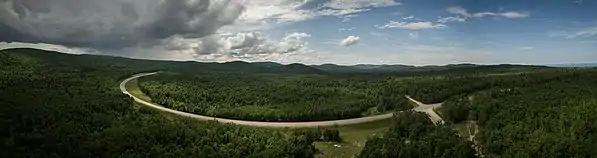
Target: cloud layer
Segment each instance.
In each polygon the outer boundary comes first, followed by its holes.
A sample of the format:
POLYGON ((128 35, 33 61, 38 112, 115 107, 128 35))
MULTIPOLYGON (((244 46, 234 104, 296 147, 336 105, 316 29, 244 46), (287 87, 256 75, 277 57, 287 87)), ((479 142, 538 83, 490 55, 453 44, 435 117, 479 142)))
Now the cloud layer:
POLYGON ((379 26, 377 27, 381 29, 390 28, 398 28, 412 30, 434 29, 442 29, 447 27, 446 25, 442 24, 435 23, 431 22, 409 22, 395 21, 391 21, 381 26, 379 26))
POLYGON ((313 0, 239 0, 239 2, 247 8, 238 19, 237 24, 261 25, 264 24, 273 25, 281 23, 295 22, 313 19, 323 16, 335 16, 341 18, 343 22, 347 21, 358 16, 358 13, 369 11, 373 8, 401 5, 401 3, 394 0, 329 0, 314 8, 307 8, 304 6, 313 0))
POLYGON ((468 18, 474 17, 475 18, 480 18, 489 16, 500 17, 515 19, 516 18, 524 18, 529 16, 531 14, 524 12, 507 11, 503 12, 479 12, 475 13, 469 12, 465 9, 459 6, 448 7, 447 10, 448 12, 454 14, 462 16, 468 18))
POLYGON ((360 39, 360 37, 356 36, 348 36, 348 37, 344 39, 341 41, 340 41, 339 45, 344 46, 350 46, 356 44, 357 44, 357 43, 360 39))
POLYGON ((145 0, 141 1, 131 0, 31 0, 2 0, 0 4, 0 30, 0 40, 12 42, 30 42, 35 43, 40 42, 78 47, 88 47, 98 49, 107 49, 128 47, 140 44, 149 44, 175 35, 187 37, 202 37, 216 32, 220 27, 233 23, 243 10, 243 6, 228 0, 145 0))
POLYGON ((277 57, 288 55, 307 54, 313 51, 307 48, 308 44, 304 39, 310 37, 311 35, 297 32, 288 34, 281 39, 275 40, 260 32, 240 32, 238 33, 216 34, 197 39, 172 38, 166 44, 165 49, 173 51, 179 51, 189 53, 197 60, 223 61, 236 60, 240 59, 252 61, 267 60, 276 60, 277 57))

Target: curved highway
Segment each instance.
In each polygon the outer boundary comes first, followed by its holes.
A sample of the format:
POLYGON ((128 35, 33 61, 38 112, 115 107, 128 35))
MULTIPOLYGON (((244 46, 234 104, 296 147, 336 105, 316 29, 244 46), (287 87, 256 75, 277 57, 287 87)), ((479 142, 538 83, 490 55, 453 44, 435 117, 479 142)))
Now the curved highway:
MULTIPOLYGON (((206 121, 213 120, 222 123, 231 123, 235 124, 248 126, 267 127, 294 127, 292 128, 302 127, 332 126, 338 125, 339 126, 364 123, 387 119, 393 117, 393 113, 358 118, 337 120, 323 121, 301 122, 267 122, 255 121, 237 120, 213 117, 194 114, 175 110, 164 107, 160 105, 142 100, 135 96, 130 94, 127 90, 125 85, 130 81, 137 78, 141 77, 146 76, 157 74, 157 71, 152 73, 146 73, 138 74, 126 79, 120 83, 120 88, 123 93, 128 95, 133 98, 136 102, 156 109, 162 111, 182 116, 196 119, 206 121)), ((427 107, 437 107, 435 106, 425 106, 424 104, 415 101, 419 106, 416 108, 427 107)))

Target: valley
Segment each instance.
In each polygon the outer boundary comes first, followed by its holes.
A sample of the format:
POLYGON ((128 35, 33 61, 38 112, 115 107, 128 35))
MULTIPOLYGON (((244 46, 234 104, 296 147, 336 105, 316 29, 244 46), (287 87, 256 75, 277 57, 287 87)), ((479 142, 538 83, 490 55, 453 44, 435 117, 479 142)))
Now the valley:
POLYGON ((101 157, 326 157, 590 157, 597 141, 593 122, 597 121, 596 79, 597 68, 556 68, 541 66, 517 65, 456 65, 425 67, 404 66, 394 69, 371 65, 344 66, 342 71, 331 71, 329 64, 325 70, 311 65, 234 62, 212 63, 141 60, 116 57, 88 55, 75 55, 32 49, 9 49, 0 51, 0 126, 1 139, 0 157, 86 157, 90 155, 101 157), (362 71, 367 69, 379 69, 374 71, 362 71))

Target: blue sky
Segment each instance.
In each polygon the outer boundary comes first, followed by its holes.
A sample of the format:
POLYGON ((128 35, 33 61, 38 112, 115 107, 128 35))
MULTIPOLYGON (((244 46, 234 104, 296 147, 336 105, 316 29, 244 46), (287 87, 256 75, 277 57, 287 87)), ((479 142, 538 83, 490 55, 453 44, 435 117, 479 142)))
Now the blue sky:
MULTIPOLYGON (((243 10, 228 24, 221 26, 210 35, 195 37, 173 34, 167 38, 161 39, 157 47, 135 46, 116 49, 105 49, 86 46, 76 46, 47 42, 51 47, 81 53, 100 53, 140 58, 182 60, 217 61, 245 60, 250 61, 272 61, 286 63, 299 62, 309 64, 333 63, 340 64, 389 64, 436 65, 463 63, 494 64, 503 63, 526 64, 540 64, 597 62, 597 0, 538 0, 530 1, 508 0, 268 0, 241 0, 229 2, 243 6, 243 10)), ((237 13, 233 10, 217 11, 228 16, 237 13)), ((0 46, 10 47, 5 43, 0 46)))
POLYGON ((333 62, 349 64, 356 62, 373 63, 441 64, 467 62, 480 63, 520 63, 535 64, 569 62, 592 62, 597 61, 597 1, 591 1, 578 2, 570 1, 448 1, 413 0, 409 1, 400 1, 401 5, 386 7, 374 8, 369 11, 355 14, 359 16, 343 22, 341 18, 331 16, 302 21, 281 27, 277 31, 285 32, 289 30, 308 33, 312 35, 308 40, 314 48, 320 51, 328 52, 333 56, 355 56, 337 60, 329 59, 333 62), (389 21, 416 22, 429 22, 436 23, 440 17, 459 17, 467 19, 463 22, 442 23, 447 27, 441 28, 417 29, 393 28, 380 29, 375 25, 383 25, 389 21), (500 16, 466 17, 448 12, 449 7, 461 7, 471 14, 487 12, 496 13, 514 12, 528 15, 524 17, 512 18, 500 16), (338 46, 333 44, 348 36, 356 36, 361 37, 357 44, 346 47, 338 46), (391 59, 400 57, 411 57, 422 61, 409 61, 412 59, 391 59), (348 31, 339 31, 340 28, 353 28, 348 31))

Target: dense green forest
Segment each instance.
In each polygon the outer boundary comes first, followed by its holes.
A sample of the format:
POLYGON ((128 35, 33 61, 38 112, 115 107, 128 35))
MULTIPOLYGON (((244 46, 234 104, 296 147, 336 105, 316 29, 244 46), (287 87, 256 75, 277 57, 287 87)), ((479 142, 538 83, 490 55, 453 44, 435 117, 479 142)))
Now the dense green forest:
POLYGON ((437 103, 445 101, 453 97, 465 95, 488 89, 501 87, 503 88, 521 86, 532 84, 542 84, 556 78, 567 74, 568 73, 566 69, 539 69, 541 70, 527 71, 523 71, 514 73, 498 74, 454 75, 428 76, 416 76, 400 80, 399 84, 404 85, 400 87, 403 92, 420 101, 426 103, 437 103))
POLYGON ((19 49, 15 50, 5 50, 0 53, 0 128, 0 157, 312 157, 315 151, 310 140, 306 136, 286 134, 275 130, 245 127, 208 122, 198 123, 192 120, 169 117, 138 106, 133 106, 132 99, 120 92, 117 86, 121 79, 137 72, 152 71, 163 66, 161 62, 153 62, 107 57, 111 60, 99 61, 104 57, 78 56, 61 54, 29 49, 19 49))
POLYGON ((397 109, 401 110, 410 108, 404 97, 389 89, 383 88, 388 78, 380 77, 354 76, 350 77, 338 77, 323 75, 291 75, 269 74, 223 73, 175 74, 163 73, 157 75, 140 78, 140 87, 142 91, 151 97, 153 102, 178 110, 211 116, 244 120, 267 121, 298 121, 331 120, 360 117, 365 115, 382 113, 397 109))
POLYGON ((401 113, 397 113, 394 118, 394 123, 386 133, 382 136, 374 137, 368 140, 359 157, 366 158, 377 158, 384 157, 401 158, 424 157, 456 157, 460 158, 475 157, 475 151, 471 148, 472 144, 463 139, 461 139, 451 127, 443 125, 439 126, 435 126, 428 118, 426 114, 415 112, 410 110, 401 113))
POLYGON ((370 137, 359 157, 475 157, 475 151, 486 157, 595 157, 597 145, 597 89, 597 69, 561 69, 538 67, 522 67, 509 65, 489 66, 453 65, 449 68, 437 68, 427 71, 420 70, 400 73, 336 73, 323 71, 300 64, 283 65, 272 63, 247 63, 243 62, 207 63, 139 60, 107 56, 73 55, 29 49, 0 50, 0 147, 0 157, 313 157, 316 152, 313 141, 343 142, 337 129, 275 129, 247 127, 211 122, 204 122, 167 115, 136 104, 118 89, 119 82, 136 73, 162 71, 159 75, 140 78, 141 88, 156 102, 176 109, 215 116, 250 120, 279 121, 323 120, 356 117, 411 108, 409 103, 403 96, 407 94, 425 103, 445 102, 438 112, 448 123, 434 127, 425 114, 408 111, 397 113, 389 130, 383 134, 370 137), (480 127, 472 143, 455 132, 453 126, 474 123, 480 127), (481 148, 477 152, 471 148, 472 144, 481 148))
POLYGON ((439 113, 443 118, 451 123, 460 123, 467 120, 469 118, 470 108, 471 108, 470 101, 472 98, 465 95, 460 95, 462 96, 455 96, 445 101, 442 105, 442 107, 437 110, 439 113))
MULTIPOLYGON (((514 68, 510 65, 504 65, 495 67, 483 66, 475 66, 479 70, 470 69, 474 66, 458 67, 451 69, 439 69, 451 72, 450 75, 432 75, 435 71, 413 76, 409 76, 382 74, 298 74, 249 73, 229 72, 203 72, 175 71, 179 73, 162 73, 157 75, 140 78, 140 89, 147 94, 157 103, 173 109, 204 115, 227 118, 260 121, 306 121, 329 120, 352 118, 388 112, 394 110, 403 110, 412 108, 403 96, 407 94, 425 103, 434 103, 446 100, 453 96, 463 95, 486 89, 491 87, 517 85, 525 82, 525 79, 536 77, 533 73, 526 73, 533 69, 542 69, 531 72, 549 71, 549 69, 538 67, 528 67, 514 68), (499 72, 505 75, 489 75, 485 73, 476 73, 465 75, 458 75, 487 69, 491 72, 499 72)), ((413 72, 404 72, 408 74, 413 72)))
POLYGON ((543 75, 548 76, 560 75, 543 82, 531 82, 523 86, 516 86, 508 88, 495 88, 477 93, 472 97, 471 106, 471 117, 477 121, 482 128, 477 139, 487 155, 509 157, 594 157, 597 149, 597 115, 597 89, 597 69, 578 69, 562 71, 543 75))
POLYGON ((524 74, 501 76, 489 76, 450 78, 435 78, 439 84, 420 85, 419 97, 435 102, 447 98, 438 112, 450 123, 461 123, 468 120, 478 124, 481 128, 475 138, 476 144, 480 146, 484 155, 490 157, 593 157, 597 142, 596 128, 597 114, 597 92, 594 87, 597 87, 597 69, 553 69, 524 74), (440 88, 445 90, 432 90, 440 88))

